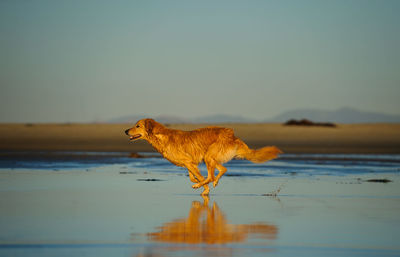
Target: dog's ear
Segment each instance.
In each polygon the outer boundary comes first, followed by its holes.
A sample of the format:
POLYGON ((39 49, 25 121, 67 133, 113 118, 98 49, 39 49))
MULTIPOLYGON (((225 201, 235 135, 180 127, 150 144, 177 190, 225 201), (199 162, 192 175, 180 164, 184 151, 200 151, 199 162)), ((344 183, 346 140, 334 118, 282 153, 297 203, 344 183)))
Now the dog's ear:
POLYGON ((146 119, 145 122, 145 126, 146 132, 150 135, 154 134, 153 133, 153 130, 155 126, 155 121, 152 119, 146 119))

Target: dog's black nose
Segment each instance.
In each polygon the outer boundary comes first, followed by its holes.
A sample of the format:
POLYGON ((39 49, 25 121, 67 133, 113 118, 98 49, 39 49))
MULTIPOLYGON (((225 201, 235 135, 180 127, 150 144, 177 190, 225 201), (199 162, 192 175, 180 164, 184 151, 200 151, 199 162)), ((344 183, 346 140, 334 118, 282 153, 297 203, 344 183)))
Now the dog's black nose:
POLYGON ((129 129, 127 129, 126 131, 125 129, 125 134, 128 135, 129 135, 129 129))

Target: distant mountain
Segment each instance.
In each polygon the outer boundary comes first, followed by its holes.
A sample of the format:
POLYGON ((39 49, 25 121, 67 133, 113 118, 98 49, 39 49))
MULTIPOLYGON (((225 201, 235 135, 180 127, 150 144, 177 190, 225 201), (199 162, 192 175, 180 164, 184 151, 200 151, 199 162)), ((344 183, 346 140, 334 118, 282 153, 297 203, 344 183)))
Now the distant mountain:
POLYGON ((312 121, 321 122, 348 123, 396 123, 400 122, 400 115, 393 115, 371 112, 366 112, 351 108, 346 107, 331 111, 329 110, 303 109, 293 110, 285 112, 271 119, 267 119, 266 122, 278 122, 280 123, 285 122, 290 119, 308 119, 312 121))
POLYGON ((206 123, 210 124, 227 123, 246 123, 269 122, 283 123, 291 119, 307 119, 316 122, 350 123, 400 123, 400 115, 392 115, 370 112, 366 112, 351 108, 346 107, 331 111, 330 110, 302 109, 287 111, 271 119, 260 120, 252 119, 237 115, 229 115, 219 114, 190 118, 185 118, 177 116, 167 115, 152 116, 150 115, 134 115, 124 116, 108 120, 109 123, 134 123, 139 120, 145 118, 153 118, 162 123, 176 124, 189 123, 206 123))

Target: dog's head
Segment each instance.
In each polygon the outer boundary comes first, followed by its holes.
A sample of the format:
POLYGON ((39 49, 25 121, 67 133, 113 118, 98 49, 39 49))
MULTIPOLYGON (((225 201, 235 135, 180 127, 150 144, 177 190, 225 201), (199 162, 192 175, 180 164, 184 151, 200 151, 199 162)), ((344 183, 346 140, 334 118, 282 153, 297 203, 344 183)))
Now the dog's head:
POLYGON ((137 122, 132 128, 125 130, 125 134, 129 136, 131 141, 132 141, 140 139, 148 140, 149 138, 152 134, 154 127, 156 126, 156 122, 152 119, 142 119, 137 122))

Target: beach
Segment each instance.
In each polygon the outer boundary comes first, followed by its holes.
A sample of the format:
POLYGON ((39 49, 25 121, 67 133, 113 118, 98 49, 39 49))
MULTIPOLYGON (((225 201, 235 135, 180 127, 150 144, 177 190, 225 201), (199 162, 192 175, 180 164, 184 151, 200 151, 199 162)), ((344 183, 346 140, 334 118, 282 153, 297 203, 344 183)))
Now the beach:
MULTIPOLYGON (((262 164, 256 164, 243 160, 232 160, 224 165, 229 169, 216 188, 212 188, 209 197, 200 197, 201 190, 193 190, 186 169, 173 165, 156 153, 144 142, 130 142, 124 133, 130 124, 2 124, 1 129, 0 154, 0 256, 253 256, 400 256, 400 248, 398 244, 400 220, 400 185, 399 124, 385 124, 341 125, 335 128, 309 127, 287 127, 280 124, 227 124, 223 126, 234 128, 236 135, 253 147, 276 145, 286 151, 279 158, 262 164)), ((189 130, 202 125, 168 125, 173 128, 189 130)), ((206 176, 206 167, 201 163, 200 170, 206 176)))
MULTIPOLYGON (((400 153, 400 124, 340 124, 336 127, 317 127, 285 126, 281 124, 219 124, 217 125, 234 129, 235 135, 243 140, 251 147, 256 148, 268 145, 275 145, 287 153, 377 153, 396 154, 400 153)), ((115 152, 142 152, 155 151, 148 143, 141 141, 130 143, 124 131, 134 124, 0 124, 0 151, 92 151, 115 152)), ((180 124, 167 126, 170 128, 188 130, 209 126, 208 124, 180 124)))
MULTIPOLYGON (((210 197, 201 197, 199 190, 192 189, 186 170, 175 166, 159 156, 149 153, 140 153, 148 158, 131 158, 128 153, 62 152, 52 154, 43 152, 34 154, 11 155, 0 160, 0 256, 224 256, 398 256, 400 252, 398 243, 400 219, 399 155, 367 155, 285 154, 281 158, 262 164, 254 164, 244 160, 233 160, 226 164, 228 171, 216 188, 212 188, 210 197)), ((205 165, 201 164, 200 169, 205 173, 205 165)))
POLYGON ((101 257, 365 257, 400 257, 400 50, 400 1, 144 1, 23 1, 2 0, 0 6, 0 257, 68 257, 72 256, 101 257))

